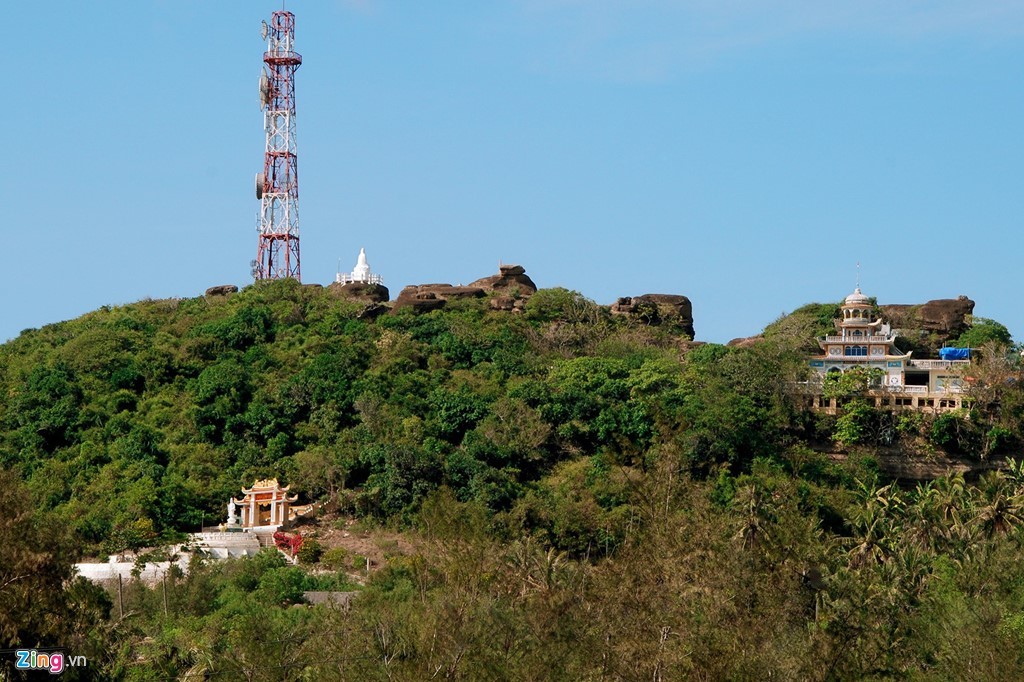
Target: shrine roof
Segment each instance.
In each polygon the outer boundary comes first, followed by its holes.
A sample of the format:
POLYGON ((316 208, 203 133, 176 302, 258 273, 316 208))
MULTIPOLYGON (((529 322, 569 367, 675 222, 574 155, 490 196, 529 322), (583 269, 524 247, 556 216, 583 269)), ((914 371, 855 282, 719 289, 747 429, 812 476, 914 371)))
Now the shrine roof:
POLYGON ((281 486, 276 478, 271 479, 256 480, 251 488, 242 488, 243 492, 250 493, 250 492, 275 491, 287 491, 289 487, 287 486, 281 486))

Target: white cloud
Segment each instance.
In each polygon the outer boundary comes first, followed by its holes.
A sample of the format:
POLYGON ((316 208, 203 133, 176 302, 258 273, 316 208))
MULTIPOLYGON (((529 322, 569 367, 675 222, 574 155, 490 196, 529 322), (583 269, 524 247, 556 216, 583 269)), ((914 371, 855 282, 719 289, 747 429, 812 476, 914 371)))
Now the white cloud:
POLYGON ((698 67, 729 55, 793 41, 851 37, 864 37, 901 44, 947 40, 975 41, 984 44, 1018 40, 1024 37, 1024 0, 963 1, 885 0, 775 0, 771 3, 757 0, 519 0, 519 9, 530 30, 554 42, 557 52, 570 63, 600 69, 605 76, 630 80, 658 79, 674 71, 698 67))

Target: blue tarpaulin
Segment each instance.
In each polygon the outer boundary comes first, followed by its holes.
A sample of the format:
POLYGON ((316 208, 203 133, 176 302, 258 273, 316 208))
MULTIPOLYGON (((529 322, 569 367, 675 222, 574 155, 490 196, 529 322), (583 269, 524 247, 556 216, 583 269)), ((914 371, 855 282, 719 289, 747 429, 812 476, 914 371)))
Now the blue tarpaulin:
POLYGON ((939 349, 939 355, 942 360, 965 360, 970 359, 970 348, 956 348, 948 347, 939 349))

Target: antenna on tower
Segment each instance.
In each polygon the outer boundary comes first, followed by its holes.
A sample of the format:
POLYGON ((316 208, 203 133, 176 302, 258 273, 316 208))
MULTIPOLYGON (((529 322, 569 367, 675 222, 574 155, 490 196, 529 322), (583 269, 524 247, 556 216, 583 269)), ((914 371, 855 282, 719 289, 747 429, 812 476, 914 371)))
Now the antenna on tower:
POLYGON ((268 42, 263 56, 264 68, 259 80, 260 106, 264 112, 265 150, 263 171, 256 176, 256 197, 260 202, 257 257, 254 262, 253 275, 256 280, 267 279, 292 278, 300 281, 297 159, 295 121, 295 74, 303 59, 294 50, 295 17, 283 9, 272 13, 271 22, 261 22, 261 38, 268 42))
POLYGON ((857 261, 856 266, 856 287, 859 291, 860 287, 860 263, 861 262, 857 261))

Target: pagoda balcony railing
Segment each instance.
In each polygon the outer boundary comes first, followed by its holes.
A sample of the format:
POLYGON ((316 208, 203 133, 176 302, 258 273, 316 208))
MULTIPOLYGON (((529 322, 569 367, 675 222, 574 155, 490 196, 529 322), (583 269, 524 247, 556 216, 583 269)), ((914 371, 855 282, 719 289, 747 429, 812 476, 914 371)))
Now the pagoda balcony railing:
POLYGON ((928 386, 920 385, 898 385, 896 386, 874 386, 869 389, 870 392, 877 392, 914 395, 937 396, 953 394, 962 394, 967 392, 966 387, 955 385, 948 385, 937 387, 931 390, 928 386))
POLYGON ((364 278, 357 278, 345 273, 337 274, 335 282, 343 285, 351 283, 363 283, 381 285, 383 284, 383 276, 376 274, 371 274, 364 278))
POLYGON ((890 343, 895 339, 895 335, 850 336, 833 335, 829 335, 822 338, 825 343, 890 343))
POLYGON ((909 366, 921 369, 945 369, 953 367, 970 365, 970 360, 928 360, 910 359, 909 366))
POLYGON ((917 394, 926 394, 930 391, 928 386, 908 385, 904 385, 900 386, 887 386, 883 387, 883 391, 890 393, 917 394))

